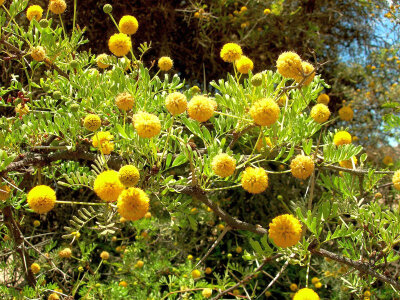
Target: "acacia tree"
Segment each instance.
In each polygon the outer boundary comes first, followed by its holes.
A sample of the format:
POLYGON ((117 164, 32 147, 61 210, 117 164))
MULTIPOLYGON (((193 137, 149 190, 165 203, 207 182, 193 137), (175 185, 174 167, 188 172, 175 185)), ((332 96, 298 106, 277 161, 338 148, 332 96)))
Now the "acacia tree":
POLYGON ((394 206, 395 192, 390 188, 400 189, 400 176, 398 172, 379 170, 366 162, 367 157, 362 147, 352 144, 352 138, 345 128, 334 128, 337 118, 333 118, 320 93, 328 86, 319 74, 320 64, 312 65, 292 51, 275 57, 277 68, 252 75, 253 63, 238 44, 228 42, 220 51, 220 62, 231 66, 231 75, 210 83, 215 93, 200 94, 198 88, 187 86, 173 71, 173 60, 168 57, 159 58, 157 71, 152 71, 141 59, 149 47, 142 43, 138 49, 131 48, 138 26, 136 18, 128 15, 115 22, 110 4, 104 7, 105 14, 118 26, 109 40, 109 54, 95 56, 77 48, 88 42, 83 36, 84 32, 75 26, 69 35, 64 29, 61 17, 66 7, 64 0, 51 0, 47 19, 39 6, 27 6, 27 0, 18 0, 11 3, 1 3, 1 52, 22 65, 28 84, 16 76, 0 89, 1 105, 16 112, 1 118, 1 188, 3 271, 7 276, 0 291, 5 296, 45 297, 52 299, 73 297, 118 299, 127 297, 164 299, 236 296, 241 293, 249 298, 273 293, 278 297, 288 296, 288 291, 276 285, 292 265, 297 265, 301 275, 296 276, 295 299, 331 297, 333 289, 339 297, 350 298, 352 294, 390 298, 399 292, 398 274, 399 212, 394 206), (216 252, 232 242, 231 233, 239 235, 245 249, 235 248, 241 257, 216 252), (25 11, 30 27, 22 27, 14 20, 25 11), (189 251, 194 251, 202 258, 195 262, 189 251), (274 272, 272 278, 260 275, 266 270, 274 272), (54 25, 53 18, 59 18, 61 25, 54 25), (275 198, 281 203, 271 208, 275 198))

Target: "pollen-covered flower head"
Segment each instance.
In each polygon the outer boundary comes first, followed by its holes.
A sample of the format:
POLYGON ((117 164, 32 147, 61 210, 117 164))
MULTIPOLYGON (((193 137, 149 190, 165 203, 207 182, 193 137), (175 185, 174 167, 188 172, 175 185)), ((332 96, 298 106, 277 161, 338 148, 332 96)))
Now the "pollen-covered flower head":
POLYGON ((300 82, 304 80, 303 85, 306 86, 310 84, 313 80, 315 76, 315 69, 312 64, 308 63, 310 62, 302 61, 301 64, 301 70, 299 74, 295 77, 293 78, 297 81, 295 82, 300 82))
POLYGON ((72 250, 69 248, 65 248, 63 249, 58 252, 58 256, 61 258, 71 258, 72 254, 72 250))
POLYGON ((242 74, 248 74, 248 73, 251 69, 252 71, 254 66, 253 61, 246 56, 242 55, 239 59, 235 61, 235 65, 239 73, 240 72, 242 74))
POLYGON ((26 13, 27 17, 28 20, 31 21, 34 19, 39 22, 42 17, 43 9, 38 5, 32 5, 30 6, 29 6, 26 13))
POLYGON ((97 195, 104 201, 109 202, 113 202, 117 201, 119 195, 124 189, 124 187, 120 181, 118 172, 113 170, 108 170, 99 174, 96 178, 94 182, 94 190, 97 195))
POLYGON ((41 268, 39 264, 37 263, 33 263, 30 267, 31 270, 33 274, 35 274, 39 273, 41 268))
POLYGON ((121 167, 119 171, 119 179, 122 184, 126 187, 131 187, 136 186, 140 178, 140 175, 138 170, 135 166, 131 165, 126 165, 122 167, 121 167))
POLYGON ((85 128, 90 131, 95 131, 100 128, 101 124, 101 120, 99 116, 95 114, 88 114, 85 118, 83 123, 85 128))
POLYGON ((35 212, 41 214, 46 213, 53 209, 54 206, 56 201, 56 194, 54 190, 48 186, 44 185, 38 185, 30 190, 27 196, 27 201, 30 208, 35 212))
POLYGON ((129 53, 130 49, 131 51, 132 45, 131 38, 127 35, 123 33, 116 33, 110 37, 108 44, 110 51, 115 55, 119 57, 124 56, 129 53))
POLYGON ((127 111, 133 108, 135 101, 134 97, 129 93, 127 92, 125 92, 118 95, 117 96, 115 100, 115 102, 118 108, 122 110, 127 111))
POLYGON ((228 43, 224 45, 220 52, 220 57, 226 62, 234 62, 239 59, 242 55, 242 53, 243 53, 241 48, 238 44, 234 43, 228 43))
POLYGON ((302 228, 299 220, 292 215, 288 214, 284 214, 274 218, 269 225, 269 238, 273 241, 276 246, 283 248, 291 247, 297 244, 300 240, 302 233, 302 228))
POLYGON ((98 55, 96 59, 97 66, 102 69, 108 68, 110 65, 105 62, 106 61, 110 58, 109 57, 107 54, 103 53, 103 54, 98 55))
POLYGON ((128 35, 132 35, 136 33, 138 29, 139 25, 137 20, 134 16, 128 15, 126 15, 122 17, 119 22, 119 28, 121 32, 128 35))
POLYGON ((244 189, 249 192, 255 194, 261 193, 267 189, 268 185, 268 176, 266 172, 263 168, 257 167, 255 168, 251 167, 247 167, 243 173, 242 175, 241 184, 244 189))
POLYGON ((46 55, 45 49, 41 46, 37 46, 31 49, 31 56, 34 60, 39 62, 43 61, 46 55))
POLYGON ((147 194, 142 190, 138 188, 132 187, 131 188, 124 190, 120 195, 118 199, 117 206, 119 214, 126 219, 132 221, 138 220, 144 217, 148 211, 149 207, 149 198, 147 194))
POLYGON ((161 130, 161 123, 159 119, 156 115, 145 112, 139 112, 133 116, 133 123, 134 127, 136 130, 138 135, 143 138, 151 138, 159 134, 161 130))
POLYGON ((313 173, 314 169, 314 163, 311 157, 303 155, 297 155, 292 161, 290 165, 292 175, 297 178, 300 179, 305 179, 309 177, 313 173))
POLYGON ((114 149, 114 143, 112 142, 113 138, 113 135, 109 132, 108 131, 104 132, 100 131, 101 132, 98 132, 93 136, 92 145, 100 150, 102 153, 107 155, 111 153, 114 149))
POLYGON ((269 98, 262 98, 255 102, 250 109, 250 114, 256 124, 262 126, 269 126, 273 124, 277 121, 279 117, 280 111, 278 104, 273 100, 269 98))
POLYGON ((350 134, 346 131, 339 131, 334 135, 333 142, 336 146, 338 146, 348 144, 349 144, 352 142, 352 138, 350 134))
POLYGON ((354 161, 354 166, 357 165, 357 161, 358 163, 356 156, 353 156, 351 159, 342 161, 339 162, 339 165, 344 168, 353 169, 353 163, 354 161))
POLYGON ((311 110, 310 114, 314 121, 321 124, 322 123, 326 122, 328 120, 330 116, 330 112, 328 107, 324 104, 318 103, 320 104, 316 104, 311 110))
POLYGON ((323 93, 325 94, 320 94, 317 99, 317 102, 323 104, 328 105, 328 104, 330 100, 330 98, 327 94, 323 93))
POLYGON ((167 109, 173 116, 178 115, 182 113, 186 110, 187 106, 187 99, 185 95, 179 92, 175 92, 170 94, 166 97, 165 104, 165 105, 167 109))
POLYGON ((204 96, 198 95, 192 98, 188 104, 187 108, 189 117, 197 121, 201 122, 205 122, 209 120, 212 116, 214 112, 215 108, 215 106, 211 99, 208 98, 204 96))
POLYGON ((313 290, 309 288, 304 288, 302 289, 301 289, 294 295, 293 300, 319 300, 320 298, 318 294, 313 290))
POLYGON ((15 107, 15 111, 18 116, 23 116, 29 113, 29 108, 27 104, 24 104, 20 103, 15 107))
POLYGON ((353 119, 354 113, 351 107, 349 106, 344 106, 338 111, 340 119, 344 121, 351 121, 353 119))
POLYGON ((215 156, 212 161, 212 169, 216 175, 220 176, 221 177, 226 177, 231 176, 234 172, 236 168, 236 160, 232 157, 225 153, 222 153, 215 156))
POLYGON ((165 71, 165 72, 170 70, 173 66, 173 61, 170 57, 164 56, 158 60, 158 66, 161 71, 165 71))
POLYGON ((108 260, 110 255, 109 256, 109 252, 105 251, 102 251, 100 255, 101 259, 106 260, 108 260))
POLYGON ((65 0, 50 0, 49 6, 49 10, 55 14, 61 14, 65 11, 67 6, 65 0))
POLYGON ((397 170, 394 174, 392 178, 392 183, 394 184, 394 188, 397 190, 400 190, 400 170, 397 170))
POLYGON ((302 62, 300 56, 294 52, 284 52, 278 57, 277 62, 277 67, 278 73, 280 73, 283 77, 290 78, 297 78, 299 75, 302 69, 302 62))
POLYGON ((4 201, 7 200, 11 192, 11 188, 5 183, 0 182, 0 201, 4 201))

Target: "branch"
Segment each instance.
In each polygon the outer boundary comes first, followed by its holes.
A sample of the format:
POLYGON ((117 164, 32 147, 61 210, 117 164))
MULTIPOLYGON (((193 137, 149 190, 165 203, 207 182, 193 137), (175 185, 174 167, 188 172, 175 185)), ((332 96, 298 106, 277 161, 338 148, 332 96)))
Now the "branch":
POLYGON ((238 132, 234 131, 233 134, 233 138, 228 147, 229 147, 231 150, 239 138, 243 135, 248 131, 257 126, 253 124, 254 125, 250 125, 242 130, 243 131, 238 132))
MULTIPOLYGON (((327 169, 345 172, 360 176, 361 175, 368 174, 370 170, 366 169, 350 169, 332 165, 319 165, 321 166, 317 166, 317 168, 322 169, 327 169)), ((380 174, 389 175, 393 175, 394 173, 394 171, 374 171, 374 174, 380 174)))
POLYGON ((224 295, 232 291, 241 285, 252 279, 255 275, 258 272, 269 262, 278 258, 283 255, 281 254, 276 254, 276 255, 269 257, 265 258, 258 268, 254 270, 254 272, 244 278, 235 285, 220 293, 215 297, 211 300, 216 300, 220 298, 224 295))
POLYGON ((216 215, 220 217, 223 220, 233 229, 250 231, 257 234, 266 234, 269 232, 264 228, 260 225, 255 225, 248 223, 242 221, 233 217, 220 208, 219 206, 211 201, 204 190, 197 186, 175 186, 178 192, 188 195, 192 196, 194 198, 199 200, 206 205, 212 209, 216 215))
POLYGON ((318 256, 327 257, 331 259, 340 263, 345 264, 355 269, 364 274, 367 274, 376 278, 391 285, 395 289, 400 293, 400 284, 393 279, 381 274, 377 272, 372 269, 373 268, 370 264, 359 261, 355 261, 328 251, 324 249, 309 249, 311 253, 318 255, 318 256))

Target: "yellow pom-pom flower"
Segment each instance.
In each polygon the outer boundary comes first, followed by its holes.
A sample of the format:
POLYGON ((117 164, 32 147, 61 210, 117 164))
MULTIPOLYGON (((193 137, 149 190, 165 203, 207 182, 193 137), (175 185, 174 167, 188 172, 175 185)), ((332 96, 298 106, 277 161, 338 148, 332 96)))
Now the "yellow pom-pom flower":
POLYGON ((125 281, 121 281, 120 283, 119 281, 119 286, 126 287, 128 286, 128 283, 125 281))
POLYGON ((109 56, 107 54, 103 53, 103 54, 98 55, 96 59, 97 66, 102 69, 108 68, 110 65, 104 62, 109 59, 109 56))
POLYGON ((121 167, 118 174, 119 174, 119 179, 122 184, 126 187, 131 187, 136 186, 140 178, 140 175, 138 170, 135 166, 131 165, 126 165, 122 167, 121 167))
POLYGON ((28 105, 24 104, 23 106, 20 102, 15 108, 15 111, 18 116, 23 116, 29 113, 29 109, 28 105))
POLYGON ((262 98, 254 103, 250 109, 250 114, 256 124, 262 126, 269 126, 273 124, 277 121, 279 117, 280 111, 279 107, 277 103, 271 99, 267 98, 262 98))
POLYGON ((189 103, 187 108, 189 117, 199 122, 205 122, 209 120, 212 116, 214 112, 215 108, 214 103, 208 98, 204 96, 198 95, 193 97, 189 103))
POLYGON ((115 100, 115 102, 118 108, 121 110, 127 111, 133 108, 135 101, 134 97, 129 93, 127 92, 125 92, 118 95, 117 96, 115 100))
POLYGON ((292 161, 290 165, 292 175, 297 178, 300 179, 305 179, 309 177, 313 173, 314 169, 314 163, 311 157, 303 155, 297 155, 292 161))
POLYGON ((274 242, 276 246, 283 248, 291 247, 297 244, 300 240, 302 233, 302 228, 299 220, 292 215, 285 214, 274 218, 269 225, 269 238, 274 242))
POLYGON ((171 70, 173 66, 173 61, 170 57, 164 56, 158 60, 158 66, 161 71, 166 71, 164 72, 171 70))
POLYGON ((400 170, 397 170, 394 174, 392 178, 392 182, 394 185, 394 187, 395 189, 400 191, 400 170))
POLYGON ((197 269, 196 269, 192 271, 191 274, 194 279, 200 278, 201 276, 201 272, 197 269))
POLYGON ((308 288, 304 288, 302 289, 301 289, 294 295, 293 300, 319 300, 320 298, 318 294, 313 290, 308 288))
POLYGON ((265 8, 267 9, 264 9, 263 13, 265 14, 263 15, 267 15, 271 13, 271 10, 269 8, 265 8))
POLYGON ((337 146, 348 144, 349 144, 352 142, 352 138, 350 134, 346 131, 340 131, 335 134, 333 139, 333 143, 337 146))
POLYGON ((202 292, 202 296, 206 298, 210 298, 212 295, 212 289, 210 288, 204 288, 202 292))
POLYGON ((296 291, 298 288, 297 284, 293 283, 290 285, 290 290, 292 291, 296 291))
POLYGON ((130 49, 131 51, 132 45, 131 38, 127 35, 123 33, 118 33, 113 35, 112 35, 109 40, 108 45, 111 52, 115 55, 119 57, 124 56, 129 53, 130 49))
POLYGON ((109 256, 109 252, 105 251, 102 251, 100 255, 101 259, 106 260, 108 260, 110 255, 109 256))
POLYGON ((156 115, 145 112, 140 112, 136 114, 135 114, 133 118, 133 123, 138 135, 143 138, 151 138, 159 134, 161 130, 161 123, 159 119, 156 115))
POLYGON ((237 44, 235 43, 228 43, 224 45, 220 52, 220 57, 226 62, 233 62, 237 60, 241 57, 243 52, 242 51, 241 47, 237 44))
POLYGON ((338 111, 340 119, 344 121, 351 121, 353 119, 354 113, 351 107, 349 106, 344 106, 338 111))
POLYGON ((109 131, 105 132, 99 131, 101 132, 98 132, 93 136, 92 145, 100 150, 102 153, 107 155, 111 153, 114 149, 113 136, 109 131))
POLYGON ((131 188, 124 190, 120 195, 118 199, 117 206, 119 214, 127 220, 134 221, 143 218, 148 211, 149 207, 149 198, 147 194, 142 190, 138 188, 131 187, 131 188))
POLYGON ((120 181, 118 172, 112 170, 108 170, 99 174, 96 178, 94 182, 94 190, 97 195, 104 201, 109 202, 115 202, 118 198, 121 193, 124 189, 124 187, 120 181))
POLYGON ((94 114, 89 114, 85 117, 84 122, 84 126, 87 130, 91 131, 95 131, 100 128, 101 124, 101 120, 99 116, 94 114))
POLYGON ((50 0, 49 6, 49 10, 55 14, 61 14, 65 11, 67 6, 65 0, 50 0))
POLYGON ((320 281, 319 278, 315 277, 314 276, 311 280, 311 283, 314 284, 315 284, 320 281))
POLYGON ((31 52, 31 56, 34 60, 39 62, 43 61, 46 55, 45 49, 41 46, 37 46, 33 48, 32 48, 31 52))
POLYGON ((330 116, 330 112, 328 107, 324 104, 318 103, 320 104, 316 104, 311 110, 310 116, 314 119, 314 121, 321 124, 322 123, 326 122, 329 118, 330 116))
POLYGON ((5 2, 5 0, 0 0, 0 5, 3 5, 5 2))
POLYGON ((390 156, 386 155, 383 159, 382 162, 387 166, 391 164, 393 164, 393 158, 390 156))
POLYGON ((4 201, 7 200, 11 192, 11 188, 7 185, 3 183, 2 185, 0 182, 0 201, 4 201))
POLYGON ((35 274, 39 273, 41 268, 39 264, 37 263, 33 263, 30 267, 31 270, 33 274, 35 274))
POLYGON ((273 145, 270 138, 268 137, 264 137, 266 138, 260 138, 257 142, 255 147, 258 152, 262 151, 263 148, 267 147, 272 148, 273 146, 273 145))
POLYGON ((277 67, 278 73, 280 73, 283 77, 290 78, 298 78, 299 74, 301 74, 302 66, 302 62, 300 56, 294 52, 283 52, 278 58, 277 63, 277 67))
POLYGON ((30 208, 37 213, 41 214, 46 213, 53 209, 54 206, 56 201, 56 194, 54 190, 48 186, 44 185, 40 185, 35 187, 30 190, 27 196, 27 201, 30 208))
POLYGON ((247 57, 243 55, 239 58, 239 59, 235 61, 235 65, 239 73, 240 72, 242 74, 248 74, 249 70, 253 70, 254 65, 252 60, 247 57))
POLYGON ((139 25, 137 20, 134 16, 128 15, 126 15, 122 17, 119 22, 119 28, 121 32, 128 35, 132 35, 136 33, 138 29, 139 25))
POLYGON ((326 94, 320 94, 317 99, 317 102, 323 104, 328 105, 329 101, 330 101, 330 97, 326 94))
POLYGON ((348 160, 340 161, 339 164, 341 167, 349 169, 353 169, 353 163, 354 161, 354 166, 357 165, 357 161, 358 163, 356 156, 353 156, 352 158, 348 160))
POLYGON ((34 19, 39 22, 42 17, 43 9, 38 5, 32 5, 30 6, 29 6, 26 13, 27 17, 28 20, 31 21, 34 19))
POLYGON ((61 258, 71 258, 72 256, 72 250, 70 248, 66 248, 64 249, 60 251, 59 250, 58 256, 61 258))
POLYGON ((58 294, 56 293, 51 293, 48 298, 47 300, 60 300, 60 298, 58 294))
POLYGON ((234 172, 236 168, 236 160, 232 157, 225 153, 222 153, 215 156, 212 161, 212 169, 216 175, 220 176, 221 177, 226 177, 231 176, 234 172))
POLYGON ((242 177, 241 182, 242 187, 247 191, 254 194, 263 193, 261 192, 265 191, 268 186, 268 176, 266 172, 263 168, 256 167, 256 168, 251 167, 247 167, 243 173, 242 177))
POLYGON ((297 76, 293 78, 297 81, 295 82, 300 82, 304 80, 303 85, 306 86, 310 84, 313 80, 315 76, 315 70, 313 66, 309 62, 303 61, 301 63, 301 73, 297 76))
POLYGON ((177 92, 175 92, 170 94, 166 97, 165 104, 165 105, 168 111, 174 116, 178 115, 182 113, 186 110, 187 106, 187 99, 185 95, 181 93, 177 92))

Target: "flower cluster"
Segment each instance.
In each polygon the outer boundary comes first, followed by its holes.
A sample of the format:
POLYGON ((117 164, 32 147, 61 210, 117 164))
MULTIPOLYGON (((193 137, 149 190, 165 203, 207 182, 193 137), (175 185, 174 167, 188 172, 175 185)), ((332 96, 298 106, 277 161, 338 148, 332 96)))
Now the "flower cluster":
POLYGON ((129 93, 127 92, 123 92, 125 93, 121 93, 116 97, 115 102, 117 106, 120 110, 127 111, 133 108, 135 101, 134 97, 129 93))
POLYGON ((231 176, 234 172, 236 168, 236 160, 232 157, 225 153, 222 153, 215 156, 212 161, 212 169, 216 175, 220 176, 221 177, 226 177, 231 176))
POLYGON ((85 117, 83 125, 86 129, 90 131, 95 131, 100 128, 101 124, 101 120, 99 116, 94 114, 89 114, 85 117))
POLYGON ((194 96, 188 104, 187 108, 189 117, 199 122, 205 122, 209 120, 212 116, 214 112, 215 108, 215 104, 212 101, 212 100, 204 96, 198 95, 199 96, 194 96))
POLYGON ((400 191, 400 170, 397 170, 394 174, 392 178, 392 182, 394 185, 394 187, 395 189, 400 191))
POLYGON ((59 251, 58 254, 59 257, 62 258, 71 258, 72 256, 72 250, 69 248, 64 248, 64 249, 59 251))
POLYGON ((3 183, 2 185, 0 182, 0 201, 4 201, 7 200, 11 192, 11 188, 7 185, 3 183))
POLYGON ((148 211, 149 207, 149 198, 147 194, 142 190, 138 188, 131 187, 131 188, 124 190, 120 195, 118 199, 117 205, 119 214, 127 220, 134 221, 143 218, 148 211))
POLYGON ((120 182, 126 187, 131 187, 136 186, 140 178, 140 175, 138 170, 135 166, 131 165, 126 165, 122 167, 121 167, 118 173, 120 182))
POLYGON ((302 289, 301 289, 294 295, 293 300, 319 300, 320 298, 318 294, 313 290, 309 288, 304 288, 302 289))
POLYGON ((111 66, 104 61, 107 61, 109 57, 107 54, 103 53, 103 54, 98 55, 96 59, 97 66, 102 69, 109 68, 107 67, 111 66))
POLYGON ((309 177, 313 173, 314 169, 314 163, 311 157, 303 155, 297 155, 291 162, 290 166, 292 175, 297 178, 299 179, 303 179, 303 180, 309 177))
POLYGON ((65 11, 67 6, 65 0, 50 0, 49 6, 49 10, 55 14, 61 14, 65 11))
POLYGON ((114 150, 113 135, 109 132, 108 131, 104 132, 101 131, 96 133, 93 137, 92 144, 94 147, 99 148, 100 152, 107 155, 109 154, 114 150))
POLYGON ((313 66, 308 62, 302 61, 299 55, 294 52, 288 51, 290 52, 285 52, 280 55, 277 60, 277 69, 280 74, 284 77, 293 79, 297 82, 303 82, 303 85, 309 85, 312 81, 315 75, 315 70, 313 66))
POLYGON ((30 208, 37 213, 41 214, 46 213, 53 209, 54 206, 56 201, 56 194, 54 190, 48 186, 44 185, 38 185, 30 190, 27 196, 27 201, 30 208))
POLYGON ((263 168, 256 167, 256 168, 251 167, 247 167, 243 173, 242 175, 241 184, 244 189, 249 192, 255 194, 261 193, 265 191, 267 189, 268 185, 268 176, 266 172, 263 168))
POLYGON ((34 60, 39 62, 43 61, 46 55, 45 49, 41 46, 37 46, 33 48, 32 48, 31 52, 31 56, 34 60))
POLYGON ((323 104, 328 105, 328 104, 330 101, 330 97, 326 94, 320 94, 317 98, 317 102, 323 104))
POLYGON ((277 103, 271 99, 267 98, 262 98, 255 102, 250 109, 250 114, 256 124, 262 126, 270 126, 275 123, 278 119, 279 117, 280 111, 279 107, 277 103))
POLYGON ((352 138, 350 134, 346 131, 339 131, 334 135, 333 142, 336 146, 337 146, 349 144, 352 142, 352 138))
POLYGON ((133 123, 134 127, 136 130, 138 135, 143 138, 151 138, 159 134, 161 130, 161 124, 159 118, 155 115, 145 112, 140 112, 136 114, 135 114, 133 118, 133 123))
POLYGON ((253 61, 246 56, 242 55, 240 58, 235 61, 235 65, 239 73, 240 72, 242 74, 249 74, 247 73, 251 70, 252 71, 254 66, 253 61))
POLYGON ((338 111, 340 119, 344 121, 351 121, 353 119, 354 113, 351 107, 349 106, 344 106, 338 111))
POLYGON ((138 29, 139 25, 137 20, 134 16, 128 15, 124 15, 120 20, 118 25, 119 25, 120 32, 121 32, 128 35, 132 35, 136 33, 138 29))
POLYGON ((256 150, 259 152, 261 152, 263 148, 267 147, 272 148, 273 146, 273 145, 270 138, 268 137, 263 137, 265 138, 260 138, 257 142, 255 146, 256 150))
POLYGON ((243 53, 241 48, 238 44, 232 43, 228 43, 224 45, 220 52, 220 57, 226 62, 234 62, 239 59, 242 55, 242 53, 243 53))
POLYGON ((178 115, 182 113, 186 110, 187 106, 187 99, 185 95, 181 93, 177 92, 175 92, 170 94, 166 97, 165 104, 165 105, 167 109, 173 116, 178 115))
POLYGON ((329 109, 325 104, 319 103, 320 104, 316 104, 311 110, 310 116, 313 118, 315 122, 320 123, 320 124, 325 122, 329 119, 330 115, 330 113, 329 109))
POLYGON ((302 233, 302 228, 299 220, 292 215, 285 214, 274 218, 269 225, 269 238, 274 242, 276 246, 283 248, 291 247, 297 244, 300 240, 302 233))
POLYGON ((348 160, 340 161, 339 164, 341 167, 349 169, 353 169, 353 163, 354 161, 354 166, 357 165, 357 161, 358 163, 356 156, 353 156, 352 158, 348 160))
POLYGON ((97 176, 94 182, 94 190, 97 195, 104 201, 109 202, 116 202, 120 194, 124 189, 124 187, 120 181, 118 172, 113 170, 109 170, 101 173, 97 176))
POLYGON ((132 45, 131 38, 127 35, 123 33, 116 33, 110 37, 108 44, 110 51, 116 56, 120 56, 118 57, 124 56, 129 53, 130 49, 131 51, 132 45))
POLYGON ((164 72, 171 70, 173 66, 173 61, 170 57, 164 56, 158 60, 158 67, 159 67, 161 71, 166 71, 164 72))
POLYGON ((39 22, 42 17, 43 11, 43 9, 38 5, 33 5, 29 6, 26 13, 27 17, 28 20, 31 21, 34 19, 39 22))

